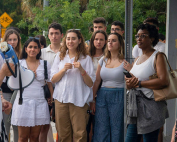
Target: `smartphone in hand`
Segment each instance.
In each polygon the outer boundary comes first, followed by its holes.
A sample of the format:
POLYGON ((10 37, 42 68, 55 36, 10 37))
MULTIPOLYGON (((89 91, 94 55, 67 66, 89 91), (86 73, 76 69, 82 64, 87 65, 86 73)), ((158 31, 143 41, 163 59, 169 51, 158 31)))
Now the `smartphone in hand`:
POLYGON ((127 71, 123 71, 124 75, 128 78, 131 78, 132 77, 130 73, 127 71))

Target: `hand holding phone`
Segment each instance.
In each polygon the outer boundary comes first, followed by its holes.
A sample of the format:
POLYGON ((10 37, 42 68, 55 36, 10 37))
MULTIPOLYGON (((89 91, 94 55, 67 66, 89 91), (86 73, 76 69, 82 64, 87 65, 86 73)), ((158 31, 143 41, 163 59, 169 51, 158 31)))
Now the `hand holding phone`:
POLYGON ((131 78, 132 77, 130 73, 127 71, 123 71, 124 75, 128 78, 131 78))

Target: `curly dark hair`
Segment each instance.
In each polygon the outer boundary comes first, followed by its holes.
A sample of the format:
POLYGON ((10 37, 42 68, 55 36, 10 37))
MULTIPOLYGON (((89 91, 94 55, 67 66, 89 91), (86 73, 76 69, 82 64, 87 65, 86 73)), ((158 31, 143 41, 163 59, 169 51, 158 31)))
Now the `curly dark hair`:
POLYGON ((149 36, 150 38, 154 38, 154 42, 153 40, 152 45, 153 47, 157 45, 156 44, 159 42, 159 38, 158 29, 157 31, 156 26, 148 24, 142 24, 138 26, 137 31, 138 32, 140 30, 147 30, 149 32, 149 36))
POLYGON ((62 60, 63 60, 65 56, 68 49, 66 45, 66 42, 67 34, 71 32, 77 33, 76 34, 79 40, 80 39, 81 39, 81 43, 78 45, 77 49, 76 53, 77 51, 77 54, 75 58, 75 62, 77 62, 79 59, 81 54, 82 55, 83 55, 85 58, 87 54, 88 56, 88 51, 87 51, 84 39, 82 35, 79 30, 73 29, 71 29, 67 31, 65 36, 62 41, 62 45, 59 50, 60 54, 59 56, 61 61, 62 60))
MULTIPOLYGON (((97 33, 100 33, 104 35, 105 39, 105 41, 107 41, 107 36, 106 32, 102 31, 103 30, 99 30, 95 32, 92 34, 92 36, 90 40, 89 49, 89 53, 92 58, 93 58, 93 57, 96 53, 96 49, 94 45, 94 41, 97 33)), ((106 42, 105 43, 105 44, 102 49, 103 53, 106 47, 106 42)))
POLYGON ((38 47, 39 49, 40 47, 40 52, 37 54, 36 59, 40 59, 41 53, 41 49, 39 41, 40 40, 33 37, 31 38, 29 38, 25 43, 22 50, 21 59, 26 59, 28 55, 27 54, 25 50, 25 48, 27 48, 29 44, 29 43, 33 41, 33 42, 37 43, 38 47))

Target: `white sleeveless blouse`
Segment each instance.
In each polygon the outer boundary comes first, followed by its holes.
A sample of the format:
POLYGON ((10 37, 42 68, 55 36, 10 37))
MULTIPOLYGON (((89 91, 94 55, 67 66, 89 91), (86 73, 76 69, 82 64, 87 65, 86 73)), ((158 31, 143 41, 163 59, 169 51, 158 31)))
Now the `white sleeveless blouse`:
MULTIPOLYGON (((158 51, 154 51, 154 52, 147 60, 142 63, 138 65, 137 64, 137 60, 138 62, 139 58, 137 59, 132 68, 130 71, 130 73, 131 73, 136 77, 137 77, 139 81, 144 81, 149 80, 149 76, 153 75, 155 73, 154 64, 155 55, 159 52, 158 51)), ((145 95, 149 98, 154 98, 153 91, 154 90, 150 89, 142 87, 143 88, 136 88, 137 90, 141 90, 144 94, 145 95)))

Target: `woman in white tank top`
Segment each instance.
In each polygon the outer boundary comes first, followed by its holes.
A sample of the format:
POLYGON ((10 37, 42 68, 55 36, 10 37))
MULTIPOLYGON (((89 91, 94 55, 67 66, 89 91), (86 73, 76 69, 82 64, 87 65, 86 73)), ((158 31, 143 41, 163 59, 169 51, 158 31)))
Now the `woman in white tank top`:
MULTIPOLYGON (((143 24, 139 26, 137 35, 135 35, 136 40, 139 47, 140 48, 142 49, 143 53, 139 58, 135 59, 134 65, 130 71, 133 77, 129 78, 125 77, 126 81, 127 89, 131 89, 136 88, 136 90, 141 90, 145 96, 151 100, 155 103, 157 103, 157 107, 158 107, 158 103, 154 101, 153 89, 160 89, 166 87, 169 83, 169 79, 167 74, 167 70, 165 58, 162 54, 158 54, 156 64, 156 69, 158 77, 157 79, 149 80, 149 76, 153 75, 155 73, 154 64, 154 60, 157 53, 153 48, 157 43, 159 39, 158 36, 158 31, 155 26, 154 26, 147 24, 143 24)), ((132 123, 131 118, 130 116, 130 121, 127 122, 128 126, 127 131, 126 138, 125 142, 131 142, 135 141, 140 142, 141 138, 139 134, 143 137, 143 141, 150 142, 157 142, 158 140, 158 136, 159 130, 163 125, 167 116, 167 110, 165 102, 164 103, 164 110, 163 114, 162 113, 158 108, 154 108, 152 109, 157 109, 157 113, 162 116, 161 118, 157 121, 152 118, 152 113, 150 113, 154 110, 149 110, 150 114, 150 119, 146 119, 145 121, 139 121, 139 115, 137 115, 136 122, 136 124, 132 123), (149 122, 152 121, 151 125, 149 122), (164 115, 164 117, 161 115, 165 114, 164 115), (155 124, 152 123, 155 122, 155 124)), ((138 102, 137 102, 137 108, 138 106, 138 102)))

